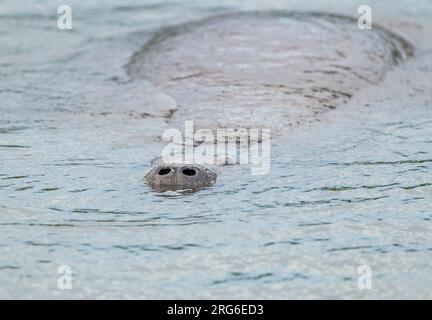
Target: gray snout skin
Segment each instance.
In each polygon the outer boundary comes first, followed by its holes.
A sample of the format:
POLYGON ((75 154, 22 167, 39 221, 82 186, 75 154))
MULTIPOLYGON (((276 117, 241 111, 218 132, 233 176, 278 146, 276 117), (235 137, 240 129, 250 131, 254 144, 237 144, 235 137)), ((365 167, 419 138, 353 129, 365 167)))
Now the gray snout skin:
POLYGON ((215 172, 203 166, 199 165, 161 164, 152 168, 148 174, 145 177, 147 184, 153 189, 157 191, 165 191, 188 190, 197 191, 214 185, 217 176, 215 172))

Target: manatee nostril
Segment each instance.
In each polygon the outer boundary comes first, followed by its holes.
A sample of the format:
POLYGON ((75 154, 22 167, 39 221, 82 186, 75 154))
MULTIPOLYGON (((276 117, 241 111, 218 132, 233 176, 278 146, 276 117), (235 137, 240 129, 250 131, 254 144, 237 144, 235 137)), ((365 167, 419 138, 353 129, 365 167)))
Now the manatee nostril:
POLYGON ((158 172, 158 174, 164 176, 162 175, 166 175, 169 174, 172 170, 172 169, 168 167, 163 167, 165 168, 161 168, 158 172))
POLYGON ((164 164, 152 168, 146 176, 145 179, 148 184, 152 189, 163 192, 165 191, 188 190, 197 191, 214 185, 216 181, 217 175, 209 168, 196 164, 164 164))
POLYGON ((181 171, 184 175, 188 176, 192 176, 196 175, 196 170, 192 168, 185 168, 181 171))

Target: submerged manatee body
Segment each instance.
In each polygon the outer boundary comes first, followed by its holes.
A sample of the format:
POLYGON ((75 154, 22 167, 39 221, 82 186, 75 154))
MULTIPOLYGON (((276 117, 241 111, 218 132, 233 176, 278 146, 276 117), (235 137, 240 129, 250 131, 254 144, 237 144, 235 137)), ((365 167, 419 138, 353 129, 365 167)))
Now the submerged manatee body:
POLYGON ((158 90, 170 97, 176 102, 177 108, 170 118, 169 123, 172 127, 183 128, 185 120, 194 120, 194 127, 215 130, 219 128, 271 128, 273 137, 292 126, 318 120, 321 114, 346 102, 364 87, 378 84, 387 71, 410 56, 414 50, 408 42, 390 31, 375 25, 372 30, 360 30, 355 19, 345 16, 317 13, 279 12, 251 12, 214 16, 203 20, 161 30, 130 60, 127 69, 132 78, 145 78, 154 84, 158 90))
POLYGON ((378 84, 388 70, 411 55, 413 49, 408 42, 384 28, 374 25, 372 30, 360 30, 355 19, 348 17, 317 13, 263 12, 230 14, 211 17, 204 20, 161 30, 131 60, 126 69, 133 78, 147 78, 159 89, 177 101, 177 110, 171 118, 172 125, 182 128, 184 120, 193 120, 196 127, 214 129, 220 127, 251 127, 280 129, 305 122, 316 120, 320 114, 345 102, 365 86, 378 84))

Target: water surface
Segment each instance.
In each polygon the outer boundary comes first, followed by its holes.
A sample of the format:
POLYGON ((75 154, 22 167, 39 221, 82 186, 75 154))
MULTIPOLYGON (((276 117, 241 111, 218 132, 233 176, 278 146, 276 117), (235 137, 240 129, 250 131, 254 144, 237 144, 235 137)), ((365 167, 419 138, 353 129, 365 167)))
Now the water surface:
POLYGON ((74 30, 62 31, 56 28, 58 1, 10 1, 0 5, 0 204, 0 298, 431 298, 432 240, 431 236, 432 146, 431 91, 432 67, 430 38, 432 7, 428 1, 371 1, 375 20, 409 40, 417 50, 413 58, 388 72, 379 85, 366 88, 341 107, 325 114, 319 121, 299 127, 272 144, 271 170, 266 176, 252 176, 248 167, 231 166, 221 169, 216 187, 193 194, 153 193, 142 181, 152 159, 159 155, 163 145, 158 138, 169 125, 163 118, 172 103, 145 80, 131 79, 125 68, 131 57, 161 27, 200 19, 218 13, 247 10, 286 9, 324 11, 355 16, 359 3, 342 1, 265 1, 158 1, 146 2, 131 0, 120 3, 116 1, 72 2, 74 30), (357 267, 368 264, 373 272, 373 290, 359 290, 357 267), (64 264, 72 267, 73 290, 59 290, 57 268, 64 264), (157 116, 143 116, 143 110, 157 116))

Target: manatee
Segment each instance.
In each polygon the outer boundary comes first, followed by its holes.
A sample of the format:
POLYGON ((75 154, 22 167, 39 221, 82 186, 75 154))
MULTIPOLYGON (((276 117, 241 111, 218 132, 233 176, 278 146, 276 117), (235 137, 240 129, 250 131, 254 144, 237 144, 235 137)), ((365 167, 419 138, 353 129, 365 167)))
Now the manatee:
POLYGON ((356 19, 346 16, 313 12, 272 11, 268 12, 246 12, 217 15, 201 20, 159 30, 131 59, 126 68, 132 79, 146 79, 154 85, 158 92, 162 92, 175 101, 177 108, 170 116, 168 123, 171 127, 182 128, 185 120, 193 120, 195 127, 213 130, 220 128, 271 128, 273 138, 293 127, 319 120, 322 114, 343 104, 365 87, 378 85, 387 72, 413 55, 413 48, 409 42, 391 31, 374 24, 372 30, 362 30, 358 28, 356 19))
POLYGON ((160 164, 152 168, 146 176, 145 179, 149 185, 149 186, 158 191, 165 191, 188 190, 195 191, 212 186, 216 181, 216 174, 210 169, 200 165, 191 165, 169 164, 160 164))
POLYGON ((136 79, 145 78, 154 84, 157 89, 175 100, 177 107, 169 122, 172 126, 181 128, 186 120, 192 120, 197 128, 215 129, 220 127, 235 128, 241 127, 272 128, 274 134, 289 127, 318 120, 321 114, 346 102, 356 93, 366 86, 379 84, 386 72, 413 54, 413 48, 407 41, 390 31, 375 24, 372 30, 362 30, 358 28, 356 19, 345 16, 321 13, 274 11, 270 12, 249 12, 217 15, 202 20, 160 30, 134 55, 126 67, 130 76, 136 79))

